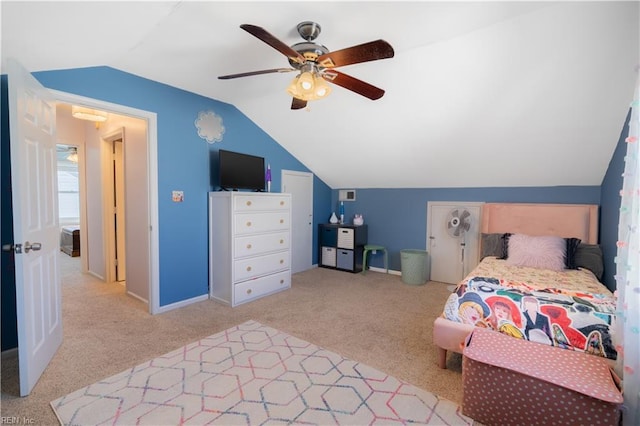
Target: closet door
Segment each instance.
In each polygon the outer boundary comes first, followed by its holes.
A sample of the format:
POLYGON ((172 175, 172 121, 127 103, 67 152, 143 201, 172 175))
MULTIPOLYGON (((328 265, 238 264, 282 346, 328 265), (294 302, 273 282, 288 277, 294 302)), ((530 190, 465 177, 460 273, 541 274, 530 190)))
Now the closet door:
POLYGON ((477 265, 479 253, 479 228, 481 207, 482 203, 460 202, 429 202, 427 208, 427 248, 430 259, 430 280, 446 283, 457 284, 477 265), (457 210, 469 210, 471 220, 469 230, 459 237, 450 236, 447 225, 451 212, 457 210))

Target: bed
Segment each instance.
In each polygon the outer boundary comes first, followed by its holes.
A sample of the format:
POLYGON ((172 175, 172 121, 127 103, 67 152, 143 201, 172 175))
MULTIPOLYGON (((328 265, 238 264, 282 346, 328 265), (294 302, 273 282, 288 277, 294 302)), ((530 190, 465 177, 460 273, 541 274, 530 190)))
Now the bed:
POLYGON ((482 236, 481 251, 484 256, 476 267, 455 288, 434 324, 433 340, 439 351, 438 365, 445 369, 447 351, 461 352, 465 340, 474 327, 486 327, 517 338, 570 350, 581 351, 613 360, 617 355, 611 338, 616 306, 614 295, 599 281, 601 273, 601 251, 595 262, 581 262, 583 251, 598 247, 598 205, 554 204, 486 203, 482 208, 480 231, 482 236), (564 250, 564 258, 558 260, 560 249, 564 250))

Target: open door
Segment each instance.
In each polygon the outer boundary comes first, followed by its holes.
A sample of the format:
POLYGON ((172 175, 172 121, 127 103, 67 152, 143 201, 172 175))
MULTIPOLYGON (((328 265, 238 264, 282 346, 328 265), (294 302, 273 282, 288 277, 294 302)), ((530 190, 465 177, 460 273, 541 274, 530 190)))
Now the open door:
POLYGON ((62 337, 60 273, 58 267, 59 237, 57 191, 56 140, 55 135, 56 110, 54 100, 48 91, 27 71, 15 61, 8 61, 9 117, 13 211, 14 243, 12 247, 2 247, 15 252, 16 298, 20 391, 21 397, 29 394, 61 344, 62 337))

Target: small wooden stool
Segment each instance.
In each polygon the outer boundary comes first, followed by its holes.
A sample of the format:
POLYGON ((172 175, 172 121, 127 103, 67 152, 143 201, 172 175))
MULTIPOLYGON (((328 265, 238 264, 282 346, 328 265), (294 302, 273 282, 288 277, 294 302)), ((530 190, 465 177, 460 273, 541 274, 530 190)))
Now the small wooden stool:
POLYGON ((376 245, 365 245, 363 252, 363 266, 362 273, 365 274, 367 269, 367 256, 368 252, 383 251, 384 253, 384 266, 386 270, 386 273, 388 273, 388 254, 386 249, 384 246, 376 245))

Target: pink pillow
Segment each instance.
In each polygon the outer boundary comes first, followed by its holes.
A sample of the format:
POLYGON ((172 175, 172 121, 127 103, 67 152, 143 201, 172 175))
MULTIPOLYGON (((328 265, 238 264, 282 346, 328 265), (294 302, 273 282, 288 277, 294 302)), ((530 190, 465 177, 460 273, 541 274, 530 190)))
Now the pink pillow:
POLYGON ((563 271, 565 266, 566 244, 564 238, 552 236, 530 236, 522 234, 514 234, 510 236, 508 243, 508 256, 506 262, 511 265, 563 271))

